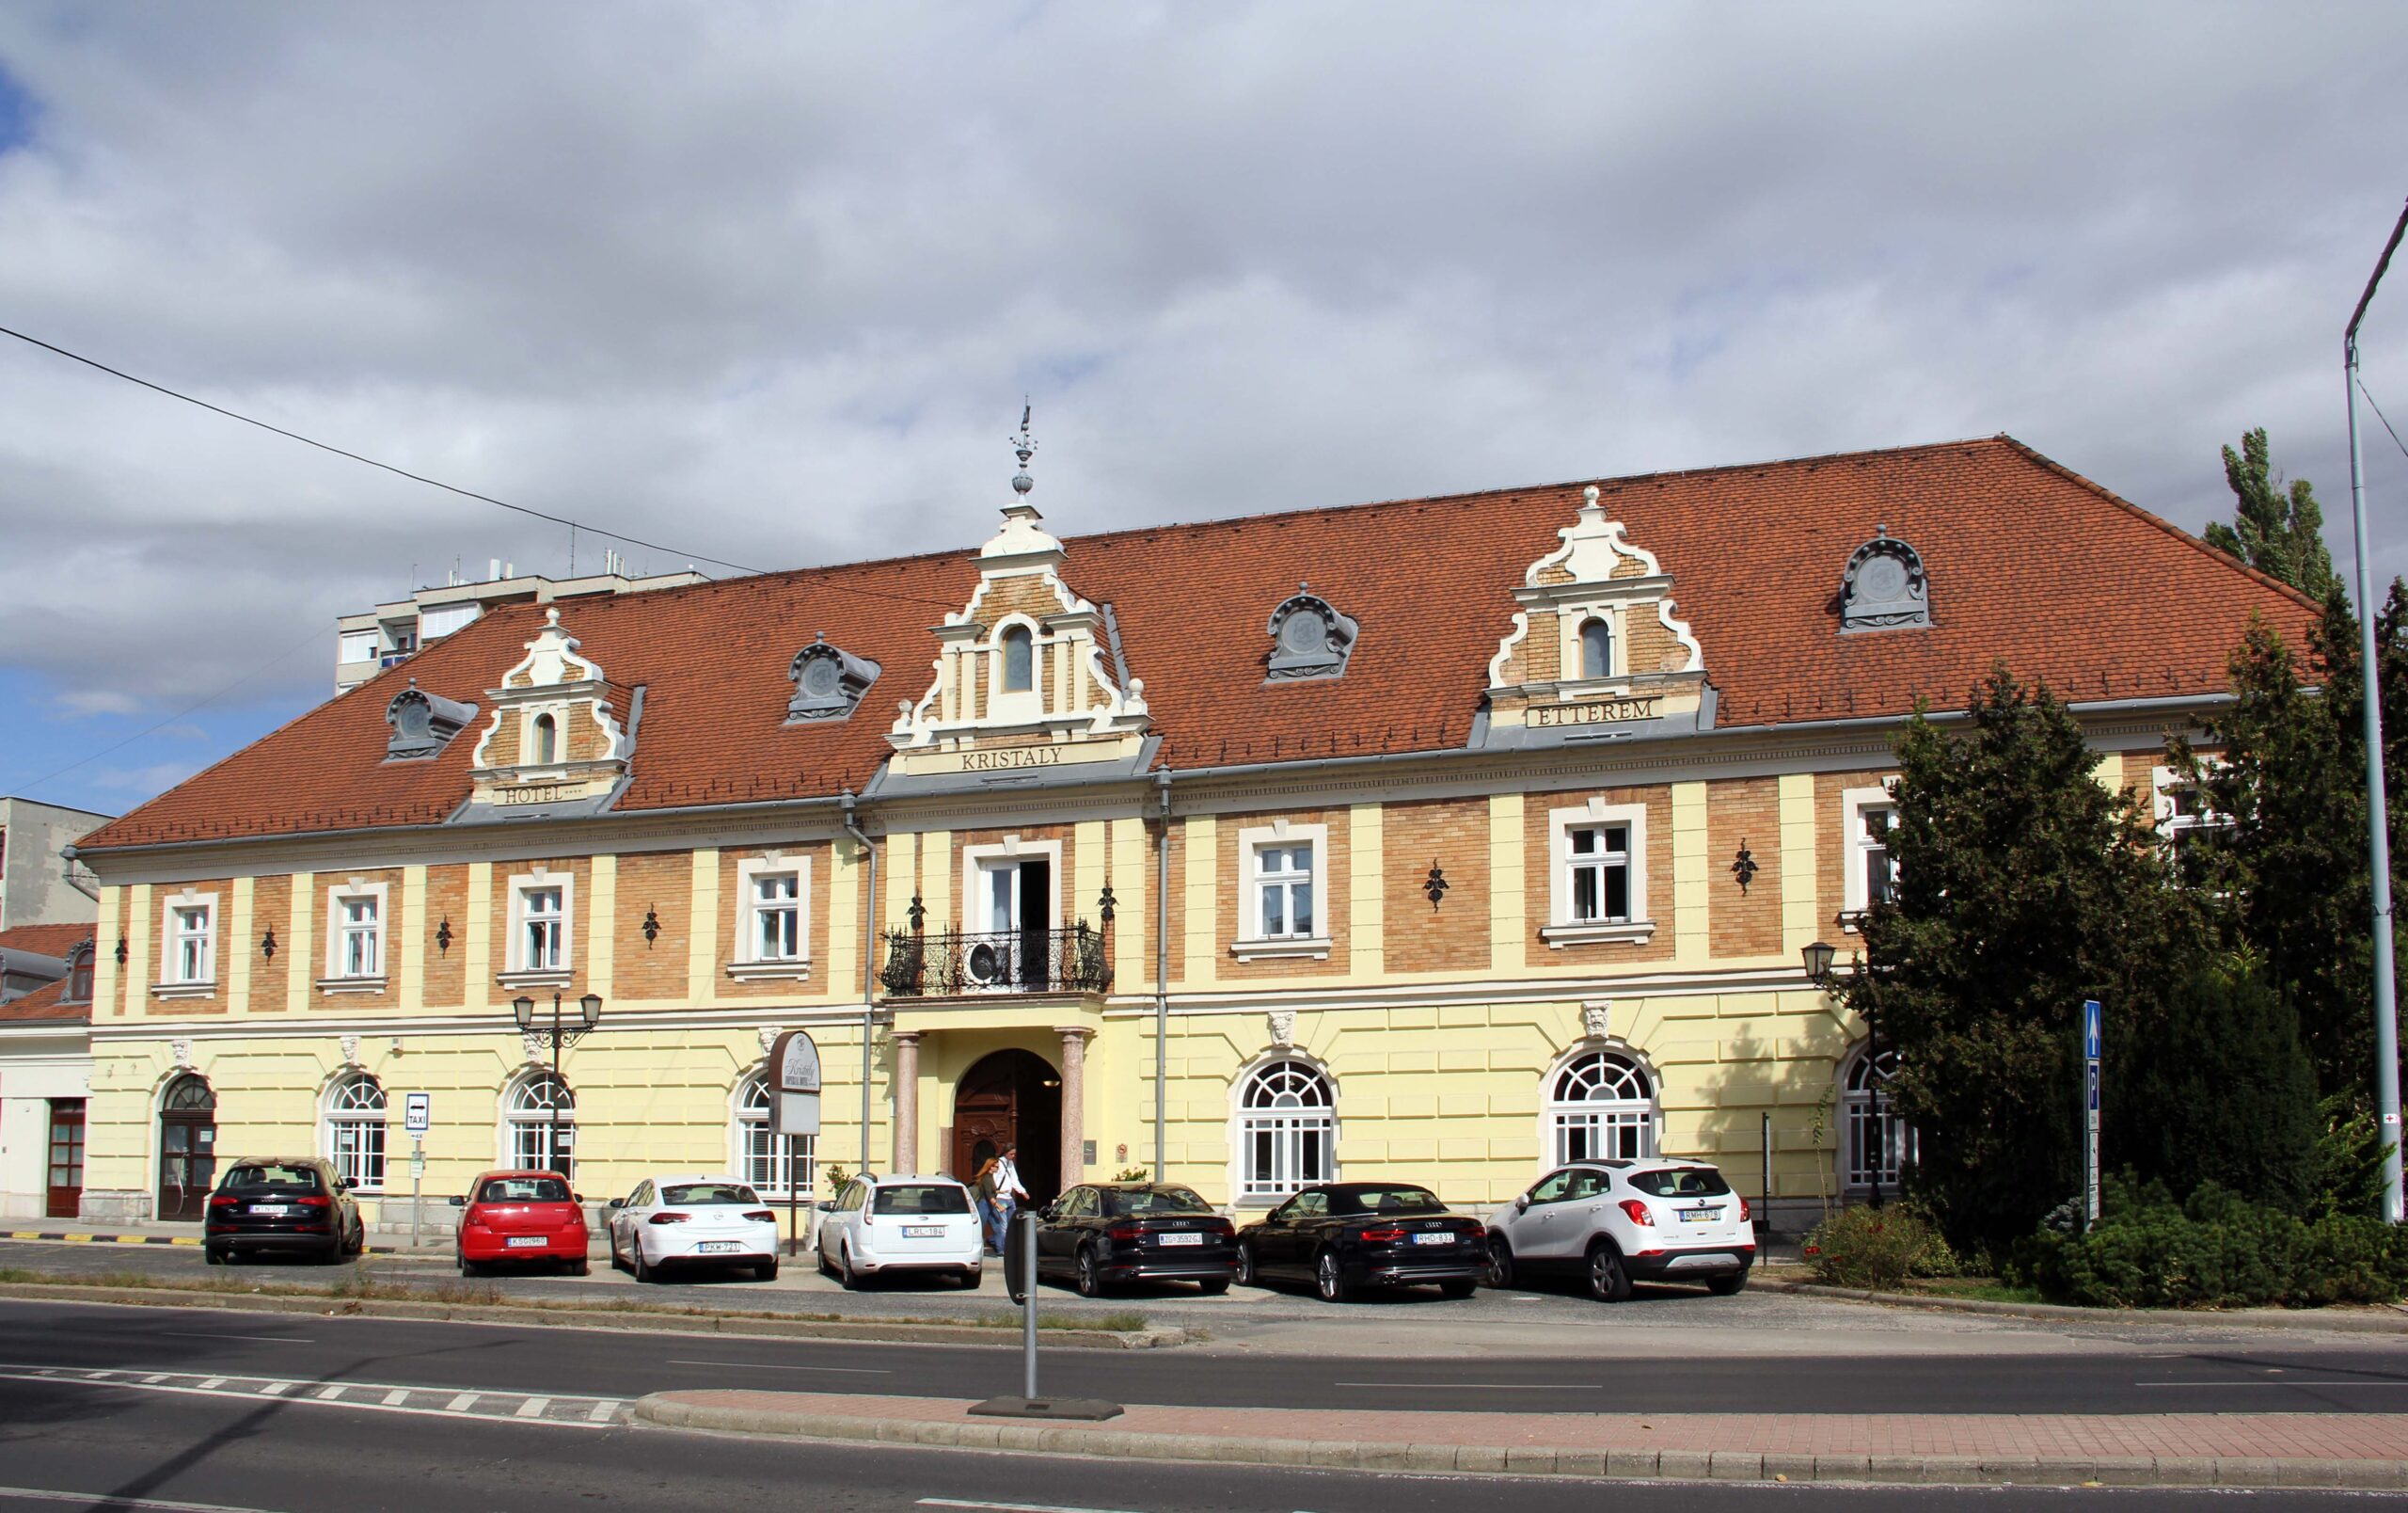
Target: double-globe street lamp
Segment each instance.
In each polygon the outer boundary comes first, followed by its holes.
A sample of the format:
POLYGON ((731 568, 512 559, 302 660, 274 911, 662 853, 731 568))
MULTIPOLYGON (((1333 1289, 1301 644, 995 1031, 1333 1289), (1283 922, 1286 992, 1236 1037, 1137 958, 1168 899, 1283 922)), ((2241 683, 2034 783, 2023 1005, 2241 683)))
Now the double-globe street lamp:
POLYGON ((548 1091, 550 1119, 547 1150, 551 1169, 568 1178, 560 1140, 561 1110, 566 1089, 560 1071, 562 1049, 597 1027, 604 1000, 598 995, 588 993, 575 1002, 578 1017, 573 1021, 564 1018, 562 994, 555 989, 548 1029, 536 1025, 536 1001, 524 994, 514 999, 512 1006, 515 1021, 522 1035, 538 1034, 547 1037, 551 1052, 552 1087, 548 1091))
MULTIPOLYGON (((1890 1139, 1881 1104, 1883 1077, 1879 1060, 1878 1022, 1875 995, 1867 993, 1861 1007, 1866 1020, 1868 1033, 1865 1050, 1868 1125, 1875 1147, 1866 1165, 1869 1186, 1868 1206, 1877 1209, 1883 1205, 1882 1174, 1890 1156, 1890 1139)), ((1846 979, 1834 971, 1835 948, 1820 939, 1801 948, 1801 961, 1807 979, 1827 994, 1839 997, 1862 972, 1861 963, 1854 961, 1846 979)))

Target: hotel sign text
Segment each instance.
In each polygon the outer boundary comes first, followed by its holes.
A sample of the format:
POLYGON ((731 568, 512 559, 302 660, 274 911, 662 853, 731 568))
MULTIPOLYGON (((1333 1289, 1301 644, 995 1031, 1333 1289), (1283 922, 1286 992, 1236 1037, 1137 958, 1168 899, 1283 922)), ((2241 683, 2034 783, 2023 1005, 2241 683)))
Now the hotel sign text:
POLYGON ((1536 728, 1618 723, 1655 718, 1660 697, 1610 698, 1566 704, 1533 707, 1529 711, 1526 724, 1536 728))
POLYGON ((1062 761, 1061 747, 1049 745, 971 752, 963 754, 961 770, 967 772, 1031 768, 1057 765, 1062 761))

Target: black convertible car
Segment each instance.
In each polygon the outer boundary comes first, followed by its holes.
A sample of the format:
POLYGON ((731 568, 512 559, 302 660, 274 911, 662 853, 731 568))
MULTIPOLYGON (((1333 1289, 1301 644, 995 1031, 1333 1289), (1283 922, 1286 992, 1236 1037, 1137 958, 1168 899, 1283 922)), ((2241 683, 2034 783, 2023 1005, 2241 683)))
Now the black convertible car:
POLYGON ((1117 1283, 1131 1282, 1193 1281, 1207 1297, 1227 1293, 1235 1273, 1233 1226, 1193 1190, 1178 1185, 1134 1182, 1074 1187, 1040 1212, 1038 1232, 1038 1268, 1040 1278, 1068 1274, 1080 1295, 1096 1298, 1117 1283))
POLYGON ((1311 1281, 1322 1298, 1333 1302, 1348 1301, 1364 1285, 1436 1284, 1447 1298, 1466 1298, 1474 1291, 1482 1266, 1485 1227, 1479 1218, 1453 1214, 1427 1187, 1397 1183, 1339 1183, 1306 1187, 1239 1234, 1239 1280, 1249 1284, 1280 1275, 1311 1281))

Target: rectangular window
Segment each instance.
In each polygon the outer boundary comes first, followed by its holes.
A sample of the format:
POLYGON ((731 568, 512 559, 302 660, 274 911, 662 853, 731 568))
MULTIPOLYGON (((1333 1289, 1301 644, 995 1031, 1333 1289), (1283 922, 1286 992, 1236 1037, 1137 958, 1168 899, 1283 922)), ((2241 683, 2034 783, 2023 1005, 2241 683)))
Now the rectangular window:
POLYGON ((340 939, 338 975, 348 978, 373 978, 381 972, 381 911, 379 899, 372 895, 341 896, 338 900, 340 939))
POLYGON ((522 969, 530 971, 559 971, 565 966, 563 893, 559 887, 533 887, 521 890, 522 913, 522 969))
POLYGON ((745 1182, 765 1199, 792 1197, 807 1201, 815 1191, 816 1137, 784 1138, 772 1132, 766 1118, 744 1120, 745 1158, 742 1172, 745 1182), (798 1145, 800 1155, 789 1154, 798 1145))
POLYGON ((214 977, 214 908, 206 904, 174 906, 172 916, 169 964, 172 974, 168 980, 182 984, 210 983, 214 977))
POLYGON ((1310 844, 1260 846, 1255 851, 1260 936, 1266 939, 1312 937, 1315 933, 1313 848, 1310 844))
POLYGON ((800 879, 797 872, 758 874, 753 880, 752 906, 754 920, 751 937, 755 962, 794 961, 801 956, 800 879))
POLYGON ((1864 908, 1893 901, 1896 896, 1897 869, 1890 843, 1891 831, 1897 812, 1893 805, 1866 805, 1860 810, 1860 832, 1857 842, 1857 863, 1860 872, 1859 886, 1864 908))
POLYGON ((1618 924, 1630 922, 1632 897, 1629 830, 1626 825, 1575 826, 1566 832, 1565 892, 1569 901, 1568 922, 1576 924, 1618 924))

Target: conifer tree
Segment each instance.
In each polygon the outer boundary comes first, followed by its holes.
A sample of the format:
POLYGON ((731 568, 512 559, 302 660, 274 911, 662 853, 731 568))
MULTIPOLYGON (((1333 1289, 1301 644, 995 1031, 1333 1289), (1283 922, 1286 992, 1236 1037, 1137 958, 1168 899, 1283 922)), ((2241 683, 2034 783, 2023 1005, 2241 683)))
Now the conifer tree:
POLYGON ((2339 586, 2321 533, 2321 511, 2307 479, 2293 479, 2286 486, 2273 476, 2268 432, 2262 427, 2246 432, 2239 454, 2229 445, 2222 449, 2226 476, 2237 502, 2234 524, 2210 523, 2205 535, 2210 544, 2321 601, 2339 586))

